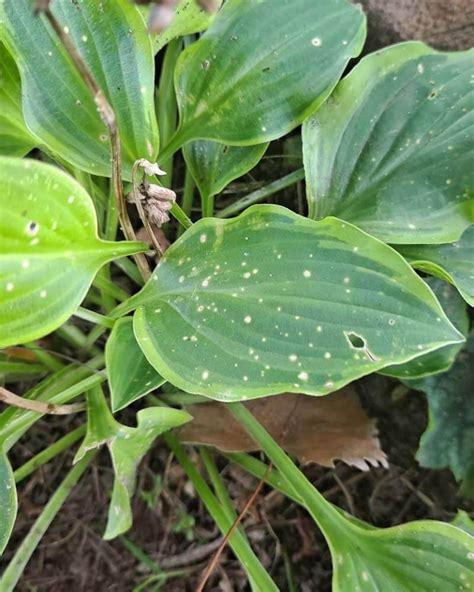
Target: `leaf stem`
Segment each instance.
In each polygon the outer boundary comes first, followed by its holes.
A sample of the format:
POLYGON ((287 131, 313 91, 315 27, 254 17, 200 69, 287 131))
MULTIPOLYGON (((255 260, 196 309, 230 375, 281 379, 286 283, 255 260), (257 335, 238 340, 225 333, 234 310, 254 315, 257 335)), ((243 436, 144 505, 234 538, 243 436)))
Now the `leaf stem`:
POLYGON ((64 503, 87 468, 94 457, 95 451, 91 451, 84 458, 73 467, 51 497, 38 518, 21 544, 6 568, 0 581, 0 588, 2 592, 13 592, 27 564, 35 550, 64 503))
POLYGON ((69 448, 85 435, 87 426, 85 423, 64 436, 37 454, 17 469, 15 470, 14 474, 15 482, 18 483, 27 477, 41 466, 47 463, 61 453, 69 448))
POLYGON ((247 208, 249 206, 263 201, 267 198, 276 193, 297 183, 305 178, 305 172, 303 167, 275 181, 264 187, 257 190, 238 200, 232 204, 216 213, 215 216, 219 218, 224 218, 232 216, 247 208))
MULTIPOLYGON (((199 496, 221 531, 225 535, 232 525, 232 521, 228 518, 227 514, 222 508, 220 503, 188 457, 183 447, 173 434, 167 433, 163 435, 170 448, 192 482, 199 496)), ((279 592, 275 584, 254 553, 244 535, 238 529, 232 535, 229 541, 230 546, 241 563, 248 575, 256 590, 268 592, 279 592)))
POLYGON ((114 327, 115 321, 108 317, 94 311, 81 307, 79 307, 74 314, 76 317, 94 324, 111 329, 114 327))
POLYGON ((296 496, 302 500, 306 508, 316 522, 328 541, 339 535, 343 536, 346 529, 346 520, 334 506, 324 498, 275 441, 246 407, 240 403, 231 403, 226 406, 232 414, 264 452, 278 469, 296 496))
POLYGON ((8 390, 3 387, 0 387, 0 401, 7 405, 43 414, 62 415, 74 414, 85 410, 85 406, 83 404, 61 405, 56 405, 49 403, 27 399, 17 395, 8 390))

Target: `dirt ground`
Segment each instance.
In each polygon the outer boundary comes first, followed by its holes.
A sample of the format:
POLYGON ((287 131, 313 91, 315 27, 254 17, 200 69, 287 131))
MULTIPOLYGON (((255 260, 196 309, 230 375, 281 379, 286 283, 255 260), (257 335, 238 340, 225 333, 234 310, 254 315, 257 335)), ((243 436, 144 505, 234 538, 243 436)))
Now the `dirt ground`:
MULTIPOLYGON (((420 438, 428 420, 425 397, 415 392, 399 394, 394 381, 375 375, 359 381, 358 388, 362 400, 370 415, 378 418, 382 442, 390 462, 390 470, 376 469, 364 473, 339 463, 333 471, 310 465, 304 471, 327 498, 356 516, 382 527, 422 518, 450 521, 459 507, 474 513, 474 502, 457 497, 457 486, 449 471, 433 471, 421 469, 413 458, 420 438)), ((105 452, 98 458, 66 503, 31 560, 17 589, 21 592, 129 592, 148 580, 152 572, 128 551, 121 540, 106 542, 102 540, 113 474, 105 452)), ((177 574, 158 588, 156 582, 140 589, 170 592, 192 592, 200 574, 221 540, 220 535, 179 465, 174 461, 164 444, 158 442, 142 465, 137 493, 133 503, 134 527, 126 536, 165 571, 177 574)), ((307 514, 301 508, 266 487, 244 521, 244 527, 254 548, 282 591, 291 590, 288 578, 293 578, 297 591, 331 591, 331 559, 324 540, 307 514)), ((72 454, 67 454, 37 472, 19 489, 20 512, 10 549, 14 549, 31 526, 71 462, 72 454)), ((243 573, 230 551, 226 551, 208 587, 209 591, 234 592, 248 590, 243 573)), ((257 486, 257 480, 244 473, 236 466, 217 456, 218 465, 237 508, 241 508, 257 486)), ((39 422, 26 443, 17 448, 13 461, 17 464, 26 460, 33 452, 59 436, 65 425, 56 419, 39 422)))
MULTIPOLYGON (((31 559, 17 588, 18 592, 126 592, 135 591, 192 592, 204 567, 221 541, 220 534, 180 467, 159 440, 142 465, 133 506, 134 524, 126 538, 110 542, 102 541, 113 475, 106 451, 101 453, 69 498, 31 559), (130 541, 170 576, 160 586, 151 567, 130 552, 130 541)), ((414 458, 419 439, 427 424, 426 397, 416 392, 401 392, 394 381, 375 375, 358 382, 359 395, 370 415, 377 418, 383 447, 389 457, 390 469, 373 469, 365 473, 339 463, 333 471, 310 465, 304 471, 326 498, 360 518, 382 527, 423 518, 451 521, 458 509, 474 512, 474 502, 457 496, 457 486, 450 472, 420 469, 414 458)), ((266 486, 242 524, 254 548, 282 591, 327 592, 331 590, 331 558, 323 538, 305 511, 266 486)), ((361 0, 369 12, 369 47, 373 49, 401 39, 423 38, 440 48, 461 49, 470 45, 474 31, 474 0, 428 0, 387 2, 383 0, 361 0)), ((71 451, 39 470, 19 486, 20 511, 12 540, 0 565, 5 565, 70 466, 73 455, 71 451)), ((75 426, 74 419, 49 418, 38 423, 14 450, 12 461, 16 467, 75 426)), ((207 591, 233 592, 248 590, 243 572, 230 551, 225 551, 207 591)), ((241 508, 257 486, 257 481, 218 455, 216 460, 237 508, 241 508)), ((303 187, 299 186, 296 193, 278 195, 278 201, 300 210, 304 208, 303 187)), ((282 175, 282 160, 273 160, 259 170, 266 182, 282 175)), ((259 181, 249 175, 244 192, 259 181)), ((126 412, 124 419, 133 422, 134 412, 126 412)))

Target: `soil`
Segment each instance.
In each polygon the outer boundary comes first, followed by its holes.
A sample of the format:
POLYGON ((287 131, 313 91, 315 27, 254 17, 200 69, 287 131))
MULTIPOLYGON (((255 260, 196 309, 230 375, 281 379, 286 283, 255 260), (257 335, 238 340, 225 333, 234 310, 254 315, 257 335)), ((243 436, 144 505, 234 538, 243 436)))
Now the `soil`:
MULTIPOLYGON (((113 476, 107 452, 101 453, 70 496, 32 557, 17 587, 18 592, 128 592, 135 590, 173 592, 192 592, 221 539, 220 534, 183 471, 160 440, 142 464, 133 505, 134 525, 125 538, 109 542, 102 540, 113 476), (126 547, 130 541, 170 576, 161 584, 144 561, 136 558, 126 547)), ((377 418, 383 447, 389 457, 390 469, 373 469, 364 473, 340 463, 332 470, 314 466, 305 467, 305 473, 326 498, 358 517, 380 527, 426 518, 450 521, 460 508, 474 514, 474 501, 457 496, 458 487, 450 471, 420 469, 415 459, 419 439, 427 424, 427 404, 423 394, 399 388, 398 383, 377 374, 357 382, 360 396, 370 415, 377 418)), ((282 591, 327 592, 331 591, 331 560, 325 541, 305 511, 268 487, 266 486, 242 523, 256 552, 282 591)), ((387 2, 383 0, 361 0, 369 12, 370 49, 406 38, 422 38, 441 48, 460 49, 469 46, 474 26, 474 2, 470 0, 428 0, 387 2)), ((20 509, 12 540, 0 565, 6 564, 71 465, 73 452, 68 452, 40 469, 18 487, 20 509)), ((75 419, 50 418, 38 422, 12 453, 12 463, 17 466, 73 428, 75 419)), ((257 171, 231 187, 232 193, 222 196, 222 204, 284 174, 287 161, 276 158, 293 150, 295 139, 278 144, 257 171)), ((231 552, 226 549, 207 587, 208 591, 233 592, 249 590, 245 576, 231 552)), ((216 461, 236 507, 240 510, 258 485, 256 480, 216 454, 216 461)), ((304 189, 301 185, 294 190, 274 196, 276 201, 304 212, 304 189)), ((132 424, 139 402, 118 418, 132 424)), ((198 465, 200 457, 190 449, 198 465)), ((300 166, 296 158, 290 169, 300 166)))

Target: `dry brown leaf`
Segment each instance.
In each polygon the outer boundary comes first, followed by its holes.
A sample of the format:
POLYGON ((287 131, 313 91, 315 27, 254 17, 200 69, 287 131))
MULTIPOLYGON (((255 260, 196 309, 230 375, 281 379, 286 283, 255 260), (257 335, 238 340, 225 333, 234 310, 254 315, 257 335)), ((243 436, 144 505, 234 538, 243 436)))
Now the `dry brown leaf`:
MULTIPOLYGON (((251 411, 283 449, 305 463, 313 462, 328 467, 334 467, 334 460, 339 459, 362 470, 368 470, 370 465, 388 467, 385 453, 381 450, 375 420, 369 418, 361 406, 357 395, 353 387, 348 386, 330 395, 323 397, 314 397, 297 394, 284 394, 248 402, 244 405, 251 411)), ((250 452, 260 449, 226 408, 224 404, 213 402, 190 406, 188 410, 194 419, 180 430, 180 439, 184 442, 213 446, 226 452, 250 452)))

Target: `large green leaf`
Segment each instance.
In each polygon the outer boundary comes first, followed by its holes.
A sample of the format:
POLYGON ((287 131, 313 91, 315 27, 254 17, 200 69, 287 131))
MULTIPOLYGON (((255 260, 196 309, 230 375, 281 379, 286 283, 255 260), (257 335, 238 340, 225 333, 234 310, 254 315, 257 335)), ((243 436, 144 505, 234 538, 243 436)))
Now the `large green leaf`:
POLYGON ((157 436, 168 430, 182 425, 192 418, 185 412, 169 408, 157 407, 140 410, 137 414, 137 428, 132 428, 121 424, 114 419, 108 408, 100 387, 94 389, 88 396, 88 430, 85 438, 75 458, 75 463, 79 460, 90 450, 106 444, 109 450, 113 465, 115 477, 106 530, 104 539, 112 539, 128 530, 132 524, 132 514, 130 501, 135 489, 137 467, 157 436))
POLYGON ((411 387, 426 392, 429 406, 429 425, 420 442, 417 458, 421 465, 431 468, 450 468, 458 481, 462 481, 464 492, 474 496, 474 413, 473 396, 474 374, 474 331, 451 369, 445 373, 414 381, 406 381, 411 387))
POLYGON ((84 297, 95 275, 102 265, 113 259, 146 250, 145 244, 134 242, 107 242, 98 239, 95 213, 91 198, 77 182, 57 168, 34 160, 0 157, 0 255, 2 263, 0 267, 0 347, 32 340, 41 337, 57 328, 75 311, 84 297))
MULTIPOLYGON (((101 120, 94 100, 58 39, 44 17, 33 16, 31 0, 16 0, 0 3, 0 20, 7 45, 19 66, 23 88, 23 112, 28 126, 48 148, 79 168, 97 175, 111 176, 110 153, 107 130, 101 120)), ((136 7, 127 0, 104 0, 100 2, 56 0, 51 3, 51 9, 66 32, 70 35, 97 82, 107 95, 115 110, 122 141, 125 174, 129 177, 132 163, 142 156, 152 161, 157 155, 159 139, 154 110, 154 64, 152 46, 143 20, 136 7)))
MULTIPOLYGON (((152 37, 154 53, 158 52, 166 45, 175 38, 200 32, 208 28, 216 16, 216 12, 207 12, 203 10, 195 0, 180 0, 176 8, 174 18, 170 25, 158 34, 152 37)), ((148 21, 150 14, 150 6, 142 6, 140 9, 146 21, 148 21)))
POLYGON ((464 340, 447 318, 431 291, 397 252, 351 225, 332 218, 317 222, 299 216, 282 207, 269 205, 251 207, 237 218, 229 220, 204 219, 195 224, 168 250, 145 288, 122 306, 121 313, 138 308, 134 318, 135 336, 149 361, 163 377, 183 390, 226 401, 279 393, 287 391, 323 395, 336 390, 354 379, 394 363, 401 363, 437 348, 464 340))
POLYGON ((17 513, 17 499, 15 483, 12 468, 2 446, 0 446, 0 526, 0 555, 2 554, 7 544, 11 534, 17 513))
POLYGON ((205 209, 205 201, 222 191, 229 183, 245 174, 255 166, 260 160, 268 147, 267 143, 250 146, 231 146, 207 140, 196 140, 185 145, 183 149, 184 157, 199 190, 203 203, 203 209, 205 209))
POLYGON ((365 18, 362 11, 345 0, 274 0, 267 2, 256 0, 228 0, 218 14, 214 22, 201 39, 183 52, 177 64, 175 80, 180 111, 180 126, 166 153, 193 139, 210 139, 236 145, 260 144, 284 135, 299 124, 327 98, 350 59, 360 54, 366 33, 365 18))
POLYGON ((333 215, 349 221, 387 242, 404 244, 441 243, 457 240, 465 228, 474 221, 474 168, 472 164, 474 153, 474 122, 472 72, 474 52, 438 53, 421 43, 403 43, 368 56, 339 84, 329 100, 304 126, 304 154, 310 217, 317 218, 333 215))
POLYGON ((25 124, 21 108, 21 85, 19 72, 13 59, 10 54, 2 43, 0 43, 0 154, 12 156, 23 156, 31 150, 37 143, 28 131, 25 124))
POLYGON ((133 322, 132 318, 127 317, 117 320, 106 344, 106 365, 111 394, 111 405, 114 412, 124 408, 136 400, 162 385, 165 381, 148 362, 136 341, 133 331, 133 322))
POLYGON ((474 307, 474 226, 470 226, 463 234, 459 240, 451 244, 433 245, 400 246, 396 248, 415 268, 430 274, 438 276, 454 284, 468 304, 474 307))
MULTIPOLYGON (((451 366, 462 347, 461 343, 446 346, 439 349, 418 357, 404 364, 384 368, 381 373, 387 375, 405 379, 419 378, 448 370, 451 366)), ((433 291, 448 317, 456 328, 466 337, 469 330, 469 319, 466 304, 455 288, 441 279, 433 278, 427 278, 425 281, 433 291)))

